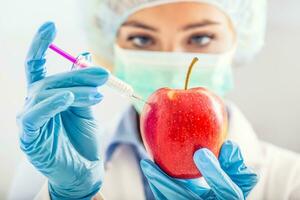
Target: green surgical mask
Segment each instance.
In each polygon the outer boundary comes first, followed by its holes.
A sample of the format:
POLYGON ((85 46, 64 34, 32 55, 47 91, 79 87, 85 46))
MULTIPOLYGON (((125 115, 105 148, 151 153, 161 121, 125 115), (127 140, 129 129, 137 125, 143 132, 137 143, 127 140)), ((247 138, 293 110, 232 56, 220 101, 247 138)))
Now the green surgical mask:
MULTIPOLYGON (((235 48, 225 53, 219 54, 205 54, 197 53, 175 52, 145 51, 123 49, 116 45, 114 50, 115 54, 115 61, 114 65, 115 69, 115 75, 132 86, 136 94, 140 96, 145 100, 155 91, 160 88, 165 87, 177 89, 183 89, 187 70, 190 63, 194 57, 198 57, 199 61, 194 65, 189 82, 189 88, 198 87, 204 87, 223 97, 227 92, 233 88, 232 62, 235 48)), ((142 110, 144 102, 135 101, 134 106, 140 114, 142 110)))

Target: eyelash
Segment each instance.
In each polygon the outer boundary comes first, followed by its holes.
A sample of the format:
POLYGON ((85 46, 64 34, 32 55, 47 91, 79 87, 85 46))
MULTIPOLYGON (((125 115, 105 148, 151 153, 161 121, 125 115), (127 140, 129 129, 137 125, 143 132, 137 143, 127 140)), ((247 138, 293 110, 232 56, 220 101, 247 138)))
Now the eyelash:
MULTIPOLYGON (((187 43, 192 45, 192 41, 190 41, 196 37, 198 37, 202 39, 205 38, 209 38, 211 40, 215 39, 215 35, 213 34, 195 34, 191 36, 190 36, 187 42, 187 43)), ((204 46, 210 45, 208 44, 212 41, 210 41, 206 44, 202 45, 200 44, 201 47, 206 47, 204 46)))
MULTIPOLYGON (((195 37, 204 38, 206 37, 210 39, 211 40, 215 39, 215 35, 213 34, 209 34, 197 33, 199 34, 194 34, 188 38, 187 43, 189 45, 194 45, 200 48, 206 47, 206 46, 210 44, 211 41, 210 41, 206 44, 193 44, 193 42, 191 40, 195 38, 195 37)), ((153 43, 149 45, 151 45, 155 44, 155 40, 151 36, 143 34, 138 35, 138 34, 136 35, 132 35, 128 36, 127 41, 132 42, 133 45, 138 48, 145 48, 150 44, 142 45, 138 45, 133 42, 134 39, 139 38, 150 40, 151 43, 153 43)))
POLYGON ((152 40, 150 41, 154 44, 155 42, 152 38, 152 37, 148 35, 144 35, 140 34, 141 35, 134 35, 128 36, 127 41, 128 41, 132 42, 135 47, 139 48, 143 48, 144 47, 134 44, 133 40, 137 38, 141 38, 145 39, 146 38, 148 40, 152 40))

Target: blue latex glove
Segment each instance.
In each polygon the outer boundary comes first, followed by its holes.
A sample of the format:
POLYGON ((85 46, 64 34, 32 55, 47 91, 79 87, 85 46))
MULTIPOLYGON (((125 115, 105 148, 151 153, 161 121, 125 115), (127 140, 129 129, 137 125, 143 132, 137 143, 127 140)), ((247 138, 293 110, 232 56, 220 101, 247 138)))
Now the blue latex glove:
POLYGON ((200 149, 194 153, 194 162, 206 181, 209 187, 198 179, 190 179, 188 180, 171 178, 160 169, 159 167, 149 160, 141 160, 141 166, 144 174, 148 180, 152 191, 156 199, 163 200, 167 199, 172 200, 208 199, 231 199, 229 200, 245 199, 249 193, 257 183, 258 179, 257 175, 245 165, 240 151, 238 146, 230 141, 226 141, 222 146, 220 153, 219 162, 212 152, 205 148, 200 149))
POLYGON ((103 97, 97 90, 97 86, 104 84, 107 80, 108 74, 105 70, 97 67, 57 74, 55 75, 46 77, 45 60, 45 52, 54 39, 56 31, 54 24, 49 22, 41 26, 34 38, 29 51, 25 64, 28 83, 28 92, 24 108, 17 118, 18 124, 21 132, 20 137, 20 146, 36 169, 48 178, 48 184, 50 195, 52 199, 89 199, 97 193, 101 186, 103 173, 103 164, 100 158, 99 133, 91 111, 89 106, 99 103, 103 97))

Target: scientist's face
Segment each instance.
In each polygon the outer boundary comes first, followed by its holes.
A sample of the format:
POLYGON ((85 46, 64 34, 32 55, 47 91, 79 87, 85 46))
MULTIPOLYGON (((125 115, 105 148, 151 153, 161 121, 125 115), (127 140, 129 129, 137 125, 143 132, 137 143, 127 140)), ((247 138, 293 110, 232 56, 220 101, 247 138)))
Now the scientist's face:
POLYGON ((221 53, 231 48, 235 40, 235 33, 232 25, 228 17, 214 6, 206 4, 191 2, 175 3, 166 4, 144 9, 137 12, 128 17, 119 30, 117 38, 117 44, 121 47, 127 49, 141 50, 162 51, 200 52, 201 53, 221 53))

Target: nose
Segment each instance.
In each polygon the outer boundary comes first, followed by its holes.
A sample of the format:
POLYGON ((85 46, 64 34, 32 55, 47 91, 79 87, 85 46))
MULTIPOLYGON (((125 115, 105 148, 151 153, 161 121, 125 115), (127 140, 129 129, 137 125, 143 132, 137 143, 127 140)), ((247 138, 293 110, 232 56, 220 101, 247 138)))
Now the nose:
POLYGON ((169 37, 168 40, 163 41, 162 47, 161 51, 168 52, 179 52, 184 51, 184 49, 181 43, 177 40, 175 38, 169 37))

